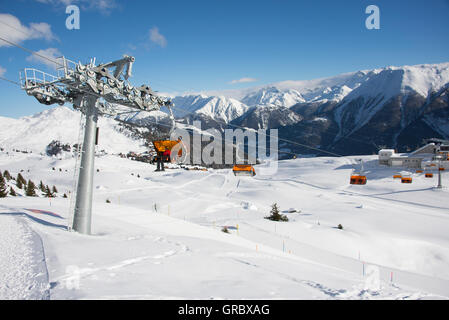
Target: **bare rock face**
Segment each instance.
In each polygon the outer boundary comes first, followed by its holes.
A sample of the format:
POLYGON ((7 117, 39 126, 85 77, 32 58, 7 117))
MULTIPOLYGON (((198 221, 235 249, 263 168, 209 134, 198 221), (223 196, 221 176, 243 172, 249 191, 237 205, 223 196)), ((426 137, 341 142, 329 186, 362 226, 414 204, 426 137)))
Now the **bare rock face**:
POLYGON ((287 108, 283 107, 277 107, 265 106, 263 107, 254 107, 249 111, 242 116, 238 118, 231 122, 232 124, 257 130, 258 129, 272 129, 295 124, 303 120, 302 116, 287 108))
POLYGON ((65 151, 65 152, 69 152, 71 151, 71 147, 70 144, 64 144, 57 140, 53 140, 47 145, 46 150, 46 154, 49 156, 55 156, 65 151))

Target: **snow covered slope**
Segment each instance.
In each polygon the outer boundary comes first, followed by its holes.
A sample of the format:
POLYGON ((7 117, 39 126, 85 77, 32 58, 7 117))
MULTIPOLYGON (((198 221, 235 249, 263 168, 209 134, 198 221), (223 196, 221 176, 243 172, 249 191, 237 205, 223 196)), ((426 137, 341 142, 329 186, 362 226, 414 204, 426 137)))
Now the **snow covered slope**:
MULTIPOLYGON (((36 114, 32 116, 23 117, 19 119, 0 117, 0 146, 5 147, 36 152, 39 153, 44 152, 47 145, 53 140, 59 140, 63 145, 67 143, 71 145, 78 143, 80 123, 80 113, 72 110, 66 107, 56 107, 36 114)), ((104 150, 109 153, 115 153, 133 151, 141 151, 145 150, 143 145, 144 141, 136 140, 127 134, 126 130, 121 129, 116 121, 103 117, 99 117, 98 125, 99 129, 99 141, 98 150, 104 150)))
POLYGON ((12 212, 0 215, 0 299, 39 300, 48 299, 50 290, 48 275, 46 265, 43 245, 41 240, 37 234, 20 218, 20 214, 16 212, 12 212))
MULTIPOLYGON (((109 155, 97 158, 93 210, 93 236, 86 236, 65 231, 70 200, 60 197, 72 187, 74 159, 59 160, 34 154, 0 152, 0 169, 8 169, 14 177, 22 169, 25 178, 58 186, 58 198, 7 197, 0 200, 0 223, 11 223, 11 214, 38 234, 44 245, 51 299, 387 299, 449 299, 449 221, 447 200, 448 189, 434 190, 436 180, 424 178, 422 174, 413 174, 413 184, 405 185, 391 177, 395 171, 378 165, 374 156, 363 156, 369 184, 362 186, 350 186, 348 182, 355 160, 351 158, 315 158, 280 161, 277 173, 271 176, 263 176, 258 165, 256 177, 235 177, 230 170, 190 171, 172 169, 165 172, 154 172, 155 166, 109 155), (275 201, 289 222, 275 222, 264 219, 275 201), (220 231, 226 225, 231 234, 220 231)), ((0 263, 6 278, 11 279, 10 268, 0 263)), ((4 298, 20 297, 8 290, 4 298)), ((19 280, 15 287, 26 291, 19 280)), ((10 246, 13 251, 22 252, 20 247, 10 246)), ((443 181, 448 182, 447 173, 443 173, 443 181)))

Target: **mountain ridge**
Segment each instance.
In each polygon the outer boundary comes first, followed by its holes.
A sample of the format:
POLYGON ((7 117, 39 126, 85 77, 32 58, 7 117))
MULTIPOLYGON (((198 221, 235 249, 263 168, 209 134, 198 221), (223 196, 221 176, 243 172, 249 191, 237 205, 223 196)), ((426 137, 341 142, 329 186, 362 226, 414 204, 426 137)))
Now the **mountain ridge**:
MULTIPOLYGON (((279 137, 298 143, 320 148, 343 154, 370 154, 382 147, 395 148, 405 151, 421 144, 423 139, 432 137, 449 139, 449 62, 438 64, 422 64, 413 66, 389 67, 341 74, 333 77, 301 81, 285 81, 269 85, 232 91, 233 98, 224 91, 214 97, 203 94, 189 94, 173 97, 173 109, 178 124, 191 125, 198 120, 202 129, 214 128, 221 131, 227 128, 244 127, 254 129, 279 129, 279 137)), ((44 111, 35 115, 18 119, 0 118, 0 144, 28 140, 39 147, 49 134, 47 128, 53 123, 66 124, 51 134, 57 139, 74 140, 66 137, 66 131, 71 131, 70 136, 77 136, 79 125, 79 114, 75 117, 78 121, 66 122, 68 118, 73 118, 73 111, 65 107, 44 111), (22 131, 26 127, 36 134, 29 136, 22 131), (44 118, 43 124, 39 124, 39 116, 44 118), (7 131, 13 132, 8 138, 7 131)), ((137 112, 116 119, 121 121, 142 126, 151 126, 155 123, 162 125, 168 121, 168 114, 161 112, 137 112)), ((112 118, 99 121, 107 127, 110 137, 115 137, 124 150, 130 146, 137 150, 142 149, 145 143, 135 143, 139 138, 128 132, 131 142, 115 136, 124 128, 116 129, 112 118)), ((283 144, 282 148, 289 149, 294 153, 305 153, 311 151, 299 148, 293 144, 283 144)), ((106 149, 118 151, 113 145, 105 145, 106 149)), ((26 146, 22 143, 17 143, 17 147, 26 146)))

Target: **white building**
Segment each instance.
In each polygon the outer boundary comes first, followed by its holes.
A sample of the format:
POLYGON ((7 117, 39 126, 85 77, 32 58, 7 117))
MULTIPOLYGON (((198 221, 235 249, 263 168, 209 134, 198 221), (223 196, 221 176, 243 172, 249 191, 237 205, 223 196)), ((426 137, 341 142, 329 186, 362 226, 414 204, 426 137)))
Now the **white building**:
MULTIPOLYGON (((394 167, 402 167, 420 169, 422 166, 422 161, 426 158, 427 154, 419 154, 421 155, 413 154, 395 154, 395 150, 389 149, 383 149, 379 151, 379 164, 394 167)), ((429 156, 432 157, 432 155, 429 156)))
POLYGON ((379 151, 379 164, 384 165, 389 165, 389 161, 391 157, 395 156, 395 150, 391 149, 383 149, 379 151))
POLYGON ((449 145, 446 143, 437 142, 438 143, 431 142, 411 153, 407 154, 396 154, 394 149, 383 149, 379 151, 379 164, 384 165, 395 167, 404 167, 408 168, 421 169, 424 161, 429 163, 437 160, 436 156, 440 156, 442 160, 440 164, 442 167, 449 168, 449 145))

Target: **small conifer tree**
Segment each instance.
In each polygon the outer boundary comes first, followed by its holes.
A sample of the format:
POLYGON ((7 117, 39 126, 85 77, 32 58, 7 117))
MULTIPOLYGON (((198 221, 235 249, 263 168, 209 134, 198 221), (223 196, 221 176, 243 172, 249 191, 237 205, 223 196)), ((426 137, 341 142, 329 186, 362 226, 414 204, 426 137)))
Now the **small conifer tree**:
POLYGON ((46 189, 44 183, 43 185, 42 179, 39 184, 39 190, 43 191, 41 192, 46 192, 46 189))
POLYGON ((3 174, 4 178, 8 181, 10 181, 12 178, 8 170, 5 170, 3 174))
POLYGON ((57 186, 53 186, 52 191, 54 194, 58 193, 58 191, 56 187, 57 186))
POLYGON ((17 180, 16 178, 17 184, 17 185, 19 188, 22 188, 24 184, 25 186, 27 183, 26 181, 21 174, 22 173, 18 173, 17 180), (21 186, 22 187, 19 187, 19 183, 21 186))
POLYGON ((270 212, 272 214, 269 216, 264 218, 274 221, 288 221, 288 220, 287 216, 280 214, 279 207, 278 209, 277 203, 274 203, 270 212))
POLYGON ((8 194, 6 183, 6 182, 1 172, 0 173, 0 198, 3 198, 7 196, 8 194))
POLYGON ((26 196, 36 197, 37 195, 35 191, 36 187, 34 183, 33 183, 30 178, 26 187, 26 191, 25 192, 26 196))
POLYGON ((53 195, 49 187, 47 185, 45 188, 45 197, 50 198, 54 197, 53 196, 53 195))
POLYGON ((17 196, 17 195, 15 191, 11 185, 9 193, 11 196, 17 196))

